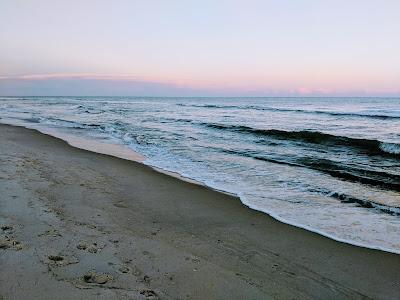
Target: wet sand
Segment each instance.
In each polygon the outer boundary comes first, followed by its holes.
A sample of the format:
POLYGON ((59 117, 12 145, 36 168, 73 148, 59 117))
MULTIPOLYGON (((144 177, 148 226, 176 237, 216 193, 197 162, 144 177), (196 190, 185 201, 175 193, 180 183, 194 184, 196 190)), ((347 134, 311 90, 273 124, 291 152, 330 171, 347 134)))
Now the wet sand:
POLYGON ((278 222, 264 214, 247 208, 237 198, 160 173, 142 164, 75 148, 61 140, 24 128, 0 124, 0 299, 366 299, 398 299, 400 295, 400 255, 362 248, 334 241, 316 234, 278 222))

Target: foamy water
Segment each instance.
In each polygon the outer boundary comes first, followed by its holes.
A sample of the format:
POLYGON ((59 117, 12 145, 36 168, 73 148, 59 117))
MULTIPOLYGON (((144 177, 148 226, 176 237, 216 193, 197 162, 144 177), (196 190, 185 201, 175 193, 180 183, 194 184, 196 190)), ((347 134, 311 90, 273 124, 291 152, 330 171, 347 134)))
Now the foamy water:
POLYGON ((369 98, 359 99, 353 98, 165 98, 113 97, 27 97, 23 98, 3 97, 0 101, 0 122, 23 125, 41 130, 65 139, 75 146, 103 153, 105 148, 107 153, 130 159, 141 160, 146 164, 196 180, 213 188, 237 194, 245 205, 269 214, 281 221, 317 232, 335 239, 358 245, 400 253, 400 99, 369 98), (142 156, 130 155, 128 148, 142 156))

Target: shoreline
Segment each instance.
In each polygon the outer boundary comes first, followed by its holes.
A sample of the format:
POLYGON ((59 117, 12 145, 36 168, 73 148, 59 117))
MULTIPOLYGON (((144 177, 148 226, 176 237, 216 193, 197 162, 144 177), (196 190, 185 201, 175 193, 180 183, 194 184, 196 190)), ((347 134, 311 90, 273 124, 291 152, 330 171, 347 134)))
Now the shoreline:
POLYGON ((160 173, 145 165, 72 147, 62 140, 22 127, 0 125, 0 191, 0 243, 0 295, 5 299, 203 299, 291 299, 295 298, 320 299, 394 299, 400 292, 400 256, 377 250, 372 250, 334 241, 320 235, 282 223, 262 213, 250 209, 236 198, 160 173))
MULTIPOLYGON (((176 178, 182 181, 201 186, 216 192, 222 193, 239 199, 243 205, 244 205, 249 209, 260 212, 274 219, 279 222, 314 233, 338 242, 368 249, 381 251, 394 254, 400 255, 400 249, 398 250, 390 249, 382 247, 369 245, 348 240, 337 237, 298 223, 289 221, 282 218, 272 212, 247 203, 244 197, 239 194, 231 193, 227 191, 213 187, 205 183, 182 175, 176 172, 169 171, 155 166, 150 165, 145 163, 146 157, 125 145, 112 143, 100 142, 93 139, 89 142, 86 139, 77 137, 71 134, 71 135, 60 133, 55 130, 50 130, 42 129, 37 126, 28 127, 27 124, 22 123, 3 123, 0 118, 0 125, 14 126, 36 131, 42 134, 47 135, 65 142, 69 145, 78 149, 84 150, 95 153, 105 155, 139 163, 152 169, 162 174, 176 178)), ((380 203, 375 203, 373 204, 379 207, 380 203)), ((392 208, 397 209, 397 207, 392 208)))

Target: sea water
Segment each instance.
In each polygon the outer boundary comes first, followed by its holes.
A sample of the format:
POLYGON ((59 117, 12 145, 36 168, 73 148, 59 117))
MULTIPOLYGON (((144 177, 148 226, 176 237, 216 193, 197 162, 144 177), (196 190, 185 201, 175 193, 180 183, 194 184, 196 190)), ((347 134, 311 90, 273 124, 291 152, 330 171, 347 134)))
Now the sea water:
POLYGON ((400 253, 400 98, 161 98, 139 97, 0 97, 0 122, 20 125, 76 137, 90 142, 122 145, 142 155, 146 164, 193 179, 210 187, 238 195, 243 203, 251 208, 264 212, 281 221, 319 233, 337 240, 367 247, 400 253))

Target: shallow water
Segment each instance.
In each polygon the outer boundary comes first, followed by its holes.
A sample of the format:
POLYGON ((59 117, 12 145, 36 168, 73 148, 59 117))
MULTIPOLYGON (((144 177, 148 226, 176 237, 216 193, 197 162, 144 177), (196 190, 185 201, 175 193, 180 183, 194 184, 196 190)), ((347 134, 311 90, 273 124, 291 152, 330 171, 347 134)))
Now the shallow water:
POLYGON ((189 177, 214 188, 237 194, 245 204, 252 208, 265 212, 284 222, 305 228, 350 243, 400 253, 400 98, 152 98, 128 97, 0 97, 0 122, 19 124, 101 142, 125 145, 146 157, 144 163, 189 177))

